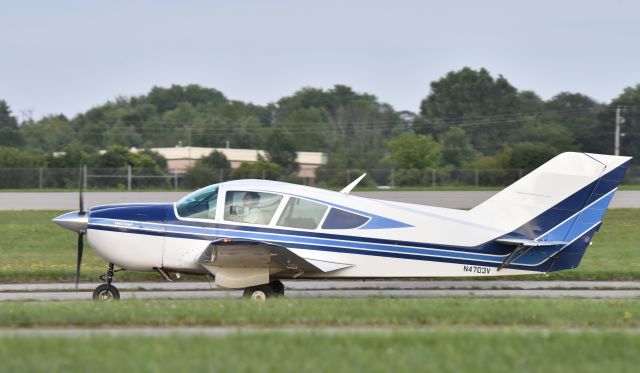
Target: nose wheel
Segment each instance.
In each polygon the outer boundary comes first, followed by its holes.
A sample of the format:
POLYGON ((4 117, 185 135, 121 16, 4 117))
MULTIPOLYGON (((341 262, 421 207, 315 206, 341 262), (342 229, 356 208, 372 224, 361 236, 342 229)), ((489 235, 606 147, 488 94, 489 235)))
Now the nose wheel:
POLYGON ((245 289, 243 295, 244 297, 249 299, 261 301, 274 297, 284 296, 284 285, 279 280, 275 280, 270 282, 269 284, 265 284, 251 287, 245 289))
POLYGON ((111 301, 120 299, 120 294, 116 287, 112 285, 101 284, 94 290, 93 294, 92 299, 96 301, 111 301))
POLYGON ((113 263, 109 263, 108 269, 105 275, 99 276, 105 283, 98 286, 93 292, 92 299, 96 301, 112 301, 120 299, 120 294, 117 288, 112 284, 113 278, 115 272, 113 263))

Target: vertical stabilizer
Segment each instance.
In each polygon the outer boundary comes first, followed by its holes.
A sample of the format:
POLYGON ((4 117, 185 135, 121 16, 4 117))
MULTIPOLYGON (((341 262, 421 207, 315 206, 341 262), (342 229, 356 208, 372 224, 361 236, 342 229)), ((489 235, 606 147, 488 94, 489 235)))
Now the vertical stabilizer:
POLYGON ((571 216, 579 212, 597 200, 605 199, 609 201, 622 179, 631 159, 627 157, 582 153, 569 152, 560 154, 468 212, 473 219, 480 221, 491 221, 493 225, 508 232, 515 231, 516 235, 531 239, 535 239, 571 216))

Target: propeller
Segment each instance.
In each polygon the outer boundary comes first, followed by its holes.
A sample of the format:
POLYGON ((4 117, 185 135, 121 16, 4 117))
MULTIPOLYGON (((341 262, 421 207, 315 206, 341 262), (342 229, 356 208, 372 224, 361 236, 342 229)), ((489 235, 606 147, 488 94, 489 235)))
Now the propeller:
MULTIPOLYGON (((84 243, 84 236, 85 232, 82 231, 78 232, 77 249, 77 258, 75 280, 75 288, 78 289, 79 285, 80 272, 83 253, 84 243)), ((80 165, 79 176, 79 208, 78 215, 81 216, 85 215, 86 213, 84 209, 84 197, 83 193, 84 185, 84 165, 82 161, 80 165)))

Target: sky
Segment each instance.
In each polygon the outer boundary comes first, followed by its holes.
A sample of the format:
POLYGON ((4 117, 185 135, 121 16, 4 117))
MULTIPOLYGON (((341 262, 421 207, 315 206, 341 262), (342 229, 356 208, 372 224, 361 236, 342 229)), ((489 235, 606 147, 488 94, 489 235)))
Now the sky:
POLYGON ((429 92, 429 84, 449 72, 467 66, 476 69, 483 67, 495 75, 502 74, 518 89, 535 91, 545 100, 562 91, 581 92, 605 103, 619 95, 625 87, 640 83, 640 2, 631 0, 592 1, 588 0, 379 1, 341 0, 304 1, 270 0, 181 1, 97 0, 0 0, 0 99, 5 99, 17 115, 36 119, 49 114, 63 113, 69 117, 117 97, 146 94, 153 86, 194 83, 221 90, 228 98, 262 104, 273 102, 306 86, 329 88, 336 84, 346 84, 361 92, 372 93, 398 110, 418 111, 420 102, 429 92))

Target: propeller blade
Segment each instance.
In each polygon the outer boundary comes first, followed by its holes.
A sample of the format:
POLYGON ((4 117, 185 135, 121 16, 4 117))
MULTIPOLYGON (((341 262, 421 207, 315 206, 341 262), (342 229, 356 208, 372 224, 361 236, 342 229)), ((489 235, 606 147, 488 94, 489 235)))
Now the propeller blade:
POLYGON ((77 262, 75 280, 75 288, 78 289, 79 283, 80 271, 83 253, 83 247, 84 241, 83 239, 84 233, 79 233, 78 235, 77 248, 77 262))
POLYGON ((82 161, 80 165, 79 178, 79 215, 83 215, 85 213, 84 208, 84 198, 83 194, 84 184, 84 165, 82 161))

